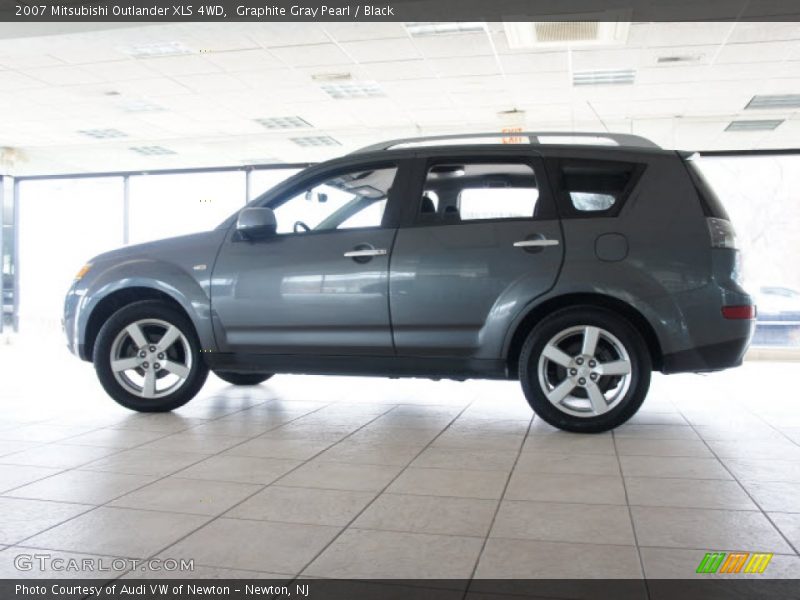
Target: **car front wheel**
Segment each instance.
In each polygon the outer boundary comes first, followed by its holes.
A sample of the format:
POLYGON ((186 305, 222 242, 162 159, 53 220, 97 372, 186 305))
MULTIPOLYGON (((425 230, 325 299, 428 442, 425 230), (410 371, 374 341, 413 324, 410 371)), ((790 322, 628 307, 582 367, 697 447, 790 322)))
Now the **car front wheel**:
POLYGON ((519 367, 520 380, 528 402, 539 417, 555 427, 572 432, 596 433, 615 428, 632 417, 645 399, 649 386, 652 366, 649 351, 642 337, 625 319, 608 310, 585 307, 576 307, 559 311, 544 320, 531 331, 522 349, 519 367))
POLYGON ((93 360, 97 376, 107 393, 123 407, 142 412, 161 412, 173 410, 185 404, 197 394, 207 378, 208 370, 200 355, 198 342, 192 323, 181 312, 162 302, 149 300, 134 303, 118 310, 101 328, 94 347, 93 360))

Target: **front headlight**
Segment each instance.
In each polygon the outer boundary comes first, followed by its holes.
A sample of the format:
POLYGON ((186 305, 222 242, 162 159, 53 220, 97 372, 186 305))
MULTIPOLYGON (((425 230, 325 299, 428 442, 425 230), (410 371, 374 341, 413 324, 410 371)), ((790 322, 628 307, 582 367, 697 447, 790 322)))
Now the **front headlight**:
POLYGON ((79 281, 81 279, 87 274, 90 269, 92 265, 91 263, 87 263, 82 267, 81 268, 75 276, 75 281, 79 281))

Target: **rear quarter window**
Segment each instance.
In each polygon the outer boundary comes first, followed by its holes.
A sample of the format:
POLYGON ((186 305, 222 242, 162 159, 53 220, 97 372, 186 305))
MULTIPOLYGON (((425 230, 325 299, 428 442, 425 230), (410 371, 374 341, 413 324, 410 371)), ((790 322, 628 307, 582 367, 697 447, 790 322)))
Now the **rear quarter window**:
POLYGON ((644 170, 643 164, 629 162, 581 159, 562 159, 557 162, 557 176, 564 215, 569 217, 616 216, 644 170))

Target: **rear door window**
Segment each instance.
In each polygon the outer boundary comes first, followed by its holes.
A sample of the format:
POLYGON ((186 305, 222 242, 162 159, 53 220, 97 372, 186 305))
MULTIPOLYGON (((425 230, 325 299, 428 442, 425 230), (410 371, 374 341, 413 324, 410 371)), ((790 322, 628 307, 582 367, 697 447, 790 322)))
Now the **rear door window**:
POLYGON ((535 216, 539 195, 539 191, 533 167, 529 164, 512 162, 467 162, 438 163, 429 166, 418 210, 417 222, 453 222, 513 219, 530 219, 535 216))

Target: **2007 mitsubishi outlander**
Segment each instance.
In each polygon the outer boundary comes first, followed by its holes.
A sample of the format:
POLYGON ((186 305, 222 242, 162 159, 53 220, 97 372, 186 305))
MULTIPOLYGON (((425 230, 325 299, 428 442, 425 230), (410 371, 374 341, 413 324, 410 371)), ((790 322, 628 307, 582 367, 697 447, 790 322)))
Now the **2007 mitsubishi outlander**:
POLYGON ((622 134, 522 134, 522 144, 497 144, 496 133, 389 141, 309 168, 255 199, 212 231, 123 248, 96 257, 80 271, 65 301, 65 328, 71 352, 94 363, 102 387, 120 404, 138 411, 169 411, 186 403, 201 389, 210 370, 234 385, 255 385, 278 373, 517 379, 536 414, 559 429, 599 433, 624 423, 637 411, 647 394, 652 369, 667 373, 719 370, 740 365, 754 328, 755 306, 737 280, 738 251, 730 219, 687 153, 664 150, 642 137, 622 134))

